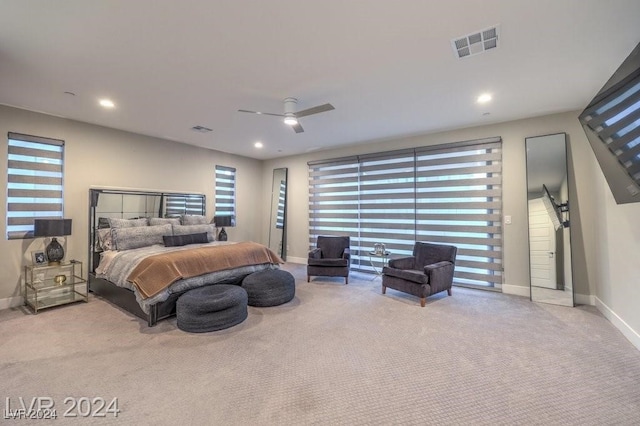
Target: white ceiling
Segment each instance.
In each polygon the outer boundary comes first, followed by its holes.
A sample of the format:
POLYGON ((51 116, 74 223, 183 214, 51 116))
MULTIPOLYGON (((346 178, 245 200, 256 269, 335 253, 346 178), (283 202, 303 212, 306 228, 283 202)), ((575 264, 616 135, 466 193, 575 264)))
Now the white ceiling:
POLYGON ((1 0, 0 5, 0 103, 13 106, 260 159, 297 154, 320 149, 509 120, 583 108, 640 40, 640 0, 457 0, 437 1, 415 0, 209 0, 1 0), (305 132, 297 135, 277 117, 238 113, 238 108, 281 113, 285 96, 299 98, 299 110, 330 102, 337 109, 301 119, 305 132), (455 58, 450 40, 495 25, 501 25, 500 47, 486 53, 462 59, 455 58), (490 92, 494 99, 489 105, 478 105, 474 99, 483 92, 490 92), (96 103, 103 96, 117 103, 114 110, 105 110, 96 103), (206 135, 189 130, 197 124, 214 130, 206 135), (258 139, 265 145, 260 151, 252 146, 258 139))

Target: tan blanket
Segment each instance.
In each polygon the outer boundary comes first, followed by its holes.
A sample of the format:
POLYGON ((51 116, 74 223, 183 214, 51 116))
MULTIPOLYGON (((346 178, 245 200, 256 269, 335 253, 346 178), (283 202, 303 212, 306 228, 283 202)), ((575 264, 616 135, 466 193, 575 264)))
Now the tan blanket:
POLYGON ((208 273, 252 265, 269 263, 273 264, 285 262, 280 257, 268 248, 260 244, 252 242, 242 242, 235 244, 203 247, 160 254, 150 256, 142 260, 129 275, 128 280, 136 285, 143 298, 152 297, 179 279, 189 278, 208 273))

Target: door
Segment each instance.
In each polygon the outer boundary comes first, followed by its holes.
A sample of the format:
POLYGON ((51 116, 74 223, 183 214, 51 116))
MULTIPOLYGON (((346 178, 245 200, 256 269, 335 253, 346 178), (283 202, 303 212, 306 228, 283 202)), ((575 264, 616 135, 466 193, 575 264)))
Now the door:
POLYGON ((556 266, 556 251, 555 230, 543 203, 542 198, 529 200, 529 228, 530 250, 531 284, 533 286, 553 289, 557 289, 556 266))

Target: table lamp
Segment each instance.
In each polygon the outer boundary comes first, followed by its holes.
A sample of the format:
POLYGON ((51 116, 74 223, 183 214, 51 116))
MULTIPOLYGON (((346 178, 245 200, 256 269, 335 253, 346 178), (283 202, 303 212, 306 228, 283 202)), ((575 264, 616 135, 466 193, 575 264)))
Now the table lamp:
POLYGON ((58 265, 64 257, 64 250, 61 244, 58 242, 56 237, 71 235, 72 223, 72 219, 34 219, 34 237, 52 237, 52 239, 45 249, 49 265, 58 265))
POLYGON ((227 241, 227 235, 224 229, 225 226, 230 227, 234 227, 234 219, 233 215, 217 215, 213 217, 213 221, 216 227, 221 227, 221 230, 218 235, 217 240, 220 241, 227 241))

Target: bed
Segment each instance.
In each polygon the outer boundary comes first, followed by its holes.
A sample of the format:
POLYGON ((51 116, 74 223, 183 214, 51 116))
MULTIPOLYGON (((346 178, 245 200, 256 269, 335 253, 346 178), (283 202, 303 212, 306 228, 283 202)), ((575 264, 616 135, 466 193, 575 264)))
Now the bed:
POLYGON ((217 284, 238 284, 249 274, 266 269, 278 269, 282 259, 268 248, 255 242, 215 242, 215 227, 205 219, 205 195, 163 192, 104 189, 93 189, 89 190, 89 291, 105 299, 130 313, 147 321, 148 326, 154 326, 160 320, 175 315, 176 302, 180 295, 193 288, 217 284))

